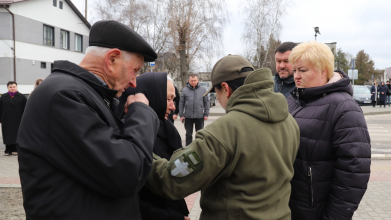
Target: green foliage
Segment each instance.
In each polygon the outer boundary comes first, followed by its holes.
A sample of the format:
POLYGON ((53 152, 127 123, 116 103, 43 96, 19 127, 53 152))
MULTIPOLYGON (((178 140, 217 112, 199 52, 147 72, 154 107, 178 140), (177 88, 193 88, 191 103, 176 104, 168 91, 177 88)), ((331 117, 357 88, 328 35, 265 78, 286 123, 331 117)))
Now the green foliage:
POLYGON ((335 69, 340 69, 344 71, 346 73, 348 73, 348 69, 350 68, 350 63, 348 57, 347 59, 347 54, 344 52, 343 52, 341 48, 338 48, 336 53, 335 54, 333 50, 335 65, 335 69))
POLYGON ((380 73, 377 71, 375 71, 374 65, 374 61, 372 60, 371 59, 368 54, 363 51, 365 50, 362 50, 358 52, 356 56, 356 62, 355 64, 358 71, 358 80, 355 81, 355 84, 363 85, 366 81, 368 81, 372 79, 372 75, 377 75, 380 73))

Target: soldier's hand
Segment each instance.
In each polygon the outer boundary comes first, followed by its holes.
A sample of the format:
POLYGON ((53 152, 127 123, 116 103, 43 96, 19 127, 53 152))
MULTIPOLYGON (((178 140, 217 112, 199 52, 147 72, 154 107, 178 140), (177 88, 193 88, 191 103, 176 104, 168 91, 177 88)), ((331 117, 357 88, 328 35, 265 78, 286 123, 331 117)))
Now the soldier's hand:
POLYGON ((173 120, 176 120, 178 116, 175 114, 173 114, 173 120))
POLYGON ((204 120, 207 120, 209 118, 206 116, 204 116, 204 120))
POLYGON ((186 220, 190 220, 190 218, 186 216, 183 218, 186 220))
POLYGON ((141 93, 138 93, 134 95, 129 95, 127 99, 127 101, 124 108, 124 112, 127 113, 128 111, 128 106, 133 103, 136 102, 141 102, 147 105, 149 105, 149 101, 145 96, 145 95, 141 93))
POLYGON ((180 119, 182 124, 185 119, 185 117, 181 117, 180 119))

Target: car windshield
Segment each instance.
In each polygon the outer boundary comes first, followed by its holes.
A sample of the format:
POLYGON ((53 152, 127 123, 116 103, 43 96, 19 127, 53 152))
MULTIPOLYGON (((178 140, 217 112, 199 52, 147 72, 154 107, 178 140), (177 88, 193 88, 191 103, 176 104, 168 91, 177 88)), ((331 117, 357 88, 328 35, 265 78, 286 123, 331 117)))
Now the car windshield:
POLYGON ((354 86, 354 93, 357 94, 370 94, 370 90, 365 86, 354 86))
POLYGON ((208 83, 202 82, 200 82, 200 85, 206 88, 207 90, 208 88, 208 83))

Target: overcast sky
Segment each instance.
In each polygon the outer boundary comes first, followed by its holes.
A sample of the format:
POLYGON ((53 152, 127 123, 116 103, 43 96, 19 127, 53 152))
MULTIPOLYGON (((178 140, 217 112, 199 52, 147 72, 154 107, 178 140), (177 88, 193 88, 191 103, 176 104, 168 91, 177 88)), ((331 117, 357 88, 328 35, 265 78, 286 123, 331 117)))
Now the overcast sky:
MULTIPOLYGON (((317 41, 325 43, 337 42, 337 47, 355 56, 359 50, 364 50, 368 53, 374 62, 377 69, 383 69, 387 67, 391 67, 391 27, 390 23, 391 4, 391 0, 292 0, 292 4, 287 9, 287 13, 281 18, 283 27, 280 38, 282 42, 287 41, 300 42, 314 40, 314 27, 319 27, 321 35, 318 35, 317 41)), ((243 1, 237 0, 226 0, 230 17, 230 22, 227 26, 224 37, 224 52, 220 57, 216 57, 215 61, 227 54, 241 54, 243 50, 243 43, 241 40, 241 34, 243 31, 243 22, 245 18, 244 14, 240 7, 243 1)), ((71 0, 84 15, 84 7, 85 0, 71 0)), ((89 9, 98 0, 88 0, 89 9)), ((88 10, 88 16, 93 16, 92 11, 88 10)))

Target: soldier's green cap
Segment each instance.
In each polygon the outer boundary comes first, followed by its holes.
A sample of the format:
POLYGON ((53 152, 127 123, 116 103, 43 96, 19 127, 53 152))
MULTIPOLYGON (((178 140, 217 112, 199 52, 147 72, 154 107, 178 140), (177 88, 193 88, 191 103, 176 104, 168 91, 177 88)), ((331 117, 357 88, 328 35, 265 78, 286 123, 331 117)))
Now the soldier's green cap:
POLYGON ((212 70, 211 77, 212 85, 210 89, 204 94, 204 96, 211 92, 214 92, 214 87, 222 83, 222 82, 226 82, 240 78, 247 77, 254 69, 251 63, 240 55, 228 55, 219 60, 214 66, 212 70))

